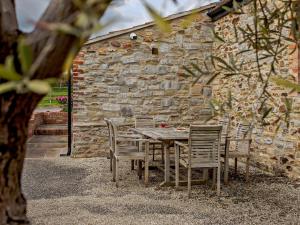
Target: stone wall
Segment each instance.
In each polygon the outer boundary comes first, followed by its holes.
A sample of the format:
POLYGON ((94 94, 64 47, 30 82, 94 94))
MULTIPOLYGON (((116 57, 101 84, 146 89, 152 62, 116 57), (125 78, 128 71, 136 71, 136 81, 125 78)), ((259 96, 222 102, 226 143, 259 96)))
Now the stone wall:
MULTIPOLYGON (((257 96, 257 89, 249 88, 248 81, 239 76, 227 79, 216 79, 210 86, 200 81, 195 86, 191 86, 193 78, 185 76, 182 66, 188 65, 192 62, 201 66, 211 54, 224 58, 232 56, 236 57, 236 53, 248 46, 236 44, 221 44, 217 42, 210 44, 206 41, 213 40, 212 28, 226 36, 229 40, 233 38, 233 23, 246 24, 251 24, 253 20, 251 14, 250 4, 244 8, 250 13, 242 16, 228 15, 218 20, 213 25, 208 22, 204 12, 194 17, 191 26, 183 29, 182 24, 183 18, 173 19, 171 23, 173 29, 172 33, 163 37, 156 27, 148 26, 134 31, 138 36, 138 40, 130 40, 128 32, 84 46, 74 61, 73 70, 73 96, 74 100, 73 117, 73 157, 80 157, 104 156, 108 154, 107 141, 107 131, 103 118, 118 118, 125 124, 123 130, 133 125, 133 119, 135 115, 153 115, 157 121, 167 120, 173 123, 181 124, 193 121, 206 119, 212 114, 209 105, 212 98, 225 100, 229 89, 237 99, 231 112, 233 132, 237 122, 248 118, 253 106, 253 102, 257 96)), ((253 137, 253 158, 252 163, 256 166, 272 172, 279 172, 294 178, 299 178, 300 170, 300 100, 298 94, 290 94, 286 90, 273 86, 270 91, 279 105, 278 110, 284 111, 283 99, 286 95, 293 100, 294 112, 291 116, 290 130, 282 129, 276 133, 275 126, 263 127, 255 127, 253 137)), ((298 51, 290 55, 292 46, 287 46, 286 50, 282 52, 282 58, 278 64, 282 76, 287 77, 291 74, 296 81, 299 74, 299 66, 298 51)), ((239 56, 240 59, 251 60, 253 56, 249 52, 239 56)), ((250 80, 250 85, 255 85, 258 81, 250 80)), ((244 69, 251 74, 251 70, 244 69)))
POLYGON ((208 18, 201 13, 194 17, 191 25, 187 28, 183 28, 182 23, 187 18, 179 18, 171 21, 172 33, 162 36, 156 27, 150 26, 134 31, 138 36, 137 40, 130 40, 128 32, 102 41, 87 45, 82 49, 74 62, 73 71, 73 96, 74 100, 73 117, 74 122, 73 133, 74 146, 73 155, 77 157, 103 156, 108 153, 105 123, 102 119, 115 117, 123 119, 127 123, 132 123, 135 115, 153 115, 158 121, 165 120, 176 122, 189 121, 206 118, 211 113, 207 102, 212 93, 210 87, 203 90, 197 86, 190 88, 192 78, 186 78, 182 66, 192 63, 201 64, 211 53, 212 44, 206 42, 212 40, 211 24, 203 21, 208 18))
MULTIPOLYGON (((300 178, 300 98, 298 93, 289 93, 289 90, 281 88, 275 85, 271 85, 268 89, 269 92, 275 100, 274 109, 271 114, 274 115, 282 113, 286 111, 284 101, 286 95, 293 103, 293 112, 291 116, 290 128, 287 130, 283 123, 278 131, 276 131, 277 125, 262 127, 255 127, 253 137, 253 144, 254 150, 252 163, 257 166, 266 170, 273 172, 287 175, 293 178, 300 178)), ((260 83, 255 75, 255 70, 250 69, 254 64, 249 64, 243 67, 243 73, 252 74, 248 84, 247 78, 240 76, 224 79, 217 79, 214 83, 214 98, 225 100, 229 90, 231 90, 232 94, 238 101, 233 101, 233 108, 230 113, 233 120, 233 126, 239 121, 250 119, 250 113, 257 113, 253 108, 262 88, 259 84, 260 83)), ((230 56, 240 59, 239 62, 243 61, 247 62, 255 60, 254 51, 246 52, 237 56, 236 54, 241 51, 250 48, 245 44, 231 43, 235 39, 234 30, 232 24, 239 26, 253 25, 252 4, 243 7, 247 14, 241 15, 228 15, 215 22, 215 31, 227 41, 225 44, 220 42, 215 42, 213 54, 228 60, 230 56)), ((298 82, 299 68, 299 63, 298 50, 291 54, 294 46, 289 43, 285 43, 287 48, 282 52, 280 61, 276 65, 279 74, 283 77, 298 82)), ((262 73, 266 74, 270 67, 267 66, 262 68, 262 73)), ((270 121, 276 121, 274 116, 270 121)), ((267 65, 270 61, 264 60, 267 65)))

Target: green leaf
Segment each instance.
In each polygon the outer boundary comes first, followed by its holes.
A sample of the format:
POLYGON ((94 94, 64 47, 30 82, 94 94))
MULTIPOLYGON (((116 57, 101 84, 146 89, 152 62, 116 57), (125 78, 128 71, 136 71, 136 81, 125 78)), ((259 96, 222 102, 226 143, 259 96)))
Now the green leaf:
POLYGON ((51 87, 49 83, 47 81, 41 80, 31 80, 29 81, 28 81, 26 85, 29 90, 38 94, 46 94, 51 91, 51 87))
POLYGON ((0 65, 0 78, 4 78, 6 80, 12 80, 16 81, 21 80, 21 76, 13 70, 7 69, 9 68, 2 66, 4 65, 0 65))
POLYGON ((263 114, 262 119, 265 119, 270 113, 273 109, 273 107, 268 108, 264 109, 264 113, 263 114))
POLYGON ((18 84, 14 81, 10 81, 8 82, 7 82, 0 84, 0 94, 4 94, 3 93, 11 91, 15 89, 17 85, 18 84))
POLYGON ((186 66, 183 66, 183 69, 189 73, 191 75, 195 77, 197 76, 195 73, 186 66))
POLYGON ((296 83, 285 79, 280 77, 275 77, 271 78, 273 82, 274 82, 279 86, 286 87, 284 88, 294 89, 295 91, 300 92, 300 85, 296 83))
POLYGON ((215 73, 206 83, 208 85, 212 82, 213 82, 216 77, 221 73, 219 72, 215 73))
POLYGON ((165 19, 161 17, 157 11, 152 8, 149 4, 144 1, 143 3, 145 7, 153 19, 154 21, 161 31, 168 33, 170 33, 172 30, 171 26, 165 19))
POLYGON ((84 13, 80 13, 77 18, 76 23, 77 26, 81 28, 87 28, 89 24, 89 19, 88 15, 84 13))
POLYGON ((232 10, 230 7, 226 6, 222 6, 223 9, 228 12, 231 12, 232 10))
POLYGON ((18 43, 18 56, 21 63, 22 71, 25 75, 28 72, 32 64, 32 52, 30 47, 26 44, 24 39, 22 38, 21 38, 18 43))

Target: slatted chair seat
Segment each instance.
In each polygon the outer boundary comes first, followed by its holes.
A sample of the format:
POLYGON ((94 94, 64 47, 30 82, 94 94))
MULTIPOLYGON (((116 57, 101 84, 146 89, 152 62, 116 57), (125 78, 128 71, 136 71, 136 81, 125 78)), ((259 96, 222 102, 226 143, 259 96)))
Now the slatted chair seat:
POLYGON ((133 157, 138 160, 143 160, 145 157, 145 153, 143 152, 138 152, 135 151, 131 152, 118 152, 120 153, 116 156, 114 156, 118 159, 132 159, 133 157))
POLYGON ((188 145, 181 142, 175 141, 175 174, 176 186, 178 189, 179 183, 179 165, 185 166, 188 170, 188 195, 190 198, 191 188, 191 168, 214 168, 214 180, 217 178, 217 194, 220 195, 220 146, 221 134, 222 126, 213 126, 195 125, 191 125, 189 135, 188 145), (180 148, 188 152, 186 153, 180 154, 180 148), (217 171, 217 177, 215 176, 217 171))

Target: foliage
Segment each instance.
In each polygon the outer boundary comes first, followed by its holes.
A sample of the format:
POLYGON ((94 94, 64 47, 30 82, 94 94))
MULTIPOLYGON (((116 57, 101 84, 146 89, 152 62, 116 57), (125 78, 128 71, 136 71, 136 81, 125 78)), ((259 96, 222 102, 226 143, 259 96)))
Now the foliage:
MULTIPOLYGON (((243 79, 248 87, 248 89, 258 93, 255 100, 252 104, 251 112, 245 112, 242 116, 250 118, 252 122, 263 126, 272 124, 273 125, 282 126, 282 120, 289 126, 289 114, 293 111, 292 100, 286 97, 284 101, 284 107, 273 97, 270 91, 276 85, 281 88, 286 88, 288 93, 299 92, 300 86, 293 79, 292 75, 281 74, 279 67, 279 62, 283 54, 286 54, 289 45, 294 44, 295 48, 288 54, 293 54, 299 44, 299 35, 300 15, 297 1, 291 0, 280 0, 276 1, 264 0, 252 0, 248 5, 252 10, 252 24, 234 23, 232 28, 234 32, 234 39, 229 39, 220 32, 213 30, 215 38, 214 43, 215 47, 223 45, 226 46, 230 45, 239 46, 238 50, 235 55, 229 55, 226 57, 221 57, 217 55, 213 55, 202 65, 196 65, 191 63, 190 66, 184 68, 188 75, 195 77, 195 84, 199 80, 205 79, 207 84, 216 79, 243 79), (249 55, 254 56, 249 60, 245 61, 243 55, 249 55), (213 66, 213 73, 208 68, 207 61, 213 66), (286 108, 286 110, 281 109, 286 108)), ((215 99, 210 103, 216 115, 224 114, 225 112, 230 113, 233 107, 226 107, 230 101, 231 105, 242 100, 230 93, 227 99, 215 99)), ((233 8, 224 6, 223 9, 238 16, 246 15, 243 4, 233 0, 233 8)))

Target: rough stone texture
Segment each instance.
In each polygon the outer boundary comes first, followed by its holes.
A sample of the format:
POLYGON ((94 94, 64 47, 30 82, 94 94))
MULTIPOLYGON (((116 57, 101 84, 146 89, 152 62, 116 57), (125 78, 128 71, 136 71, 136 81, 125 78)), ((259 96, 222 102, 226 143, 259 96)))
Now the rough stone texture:
MULTIPOLYGON (((287 93, 290 91, 271 84, 268 90, 275 100, 273 106, 272 116, 281 113, 285 112, 284 96, 287 96, 293 103, 294 112, 291 114, 290 127, 288 131, 283 123, 277 133, 276 131, 276 125, 272 126, 271 125, 263 128, 259 127, 254 127, 253 140, 254 153, 252 151, 253 159, 253 164, 274 173, 287 175, 292 178, 300 179, 300 160, 299 156, 300 148, 300 98, 298 93, 287 93)), ((233 101, 233 109, 230 113, 233 120, 233 127, 238 121, 250 119, 250 112, 255 113, 254 104, 261 90, 257 76, 251 70, 251 66, 256 66, 250 64, 243 66, 243 73, 252 74, 248 84, 247 78, 243 78, 242 76, 238 76, 226 79, 216 79, 213 84, 214 89, 213 93, 215 98, 225 100, 227 95, 228 90, 231 90, 232 94, 239 101, 233 101)), ((227 40, 235 40, 234 29, 232 24, 236 23, 239 26, 253 25, 252 4, 249 4, 243 8, 247 14, 241 15, 228 15, 222 18, 215 23, 215 31, 227 40)), ((279 75, 287 79, 299 82, 299 58, 298 49, 291 55, 294 46, 289 43, 284 43, 287 47, 281 54, 281 58, 276 66, 279 75)), ((214 42, 214 54, 224 59, 229 59, 230 56, 234 56, 239 52, 248 48, 245 44, 235 44, 214 42)), ((255 56, 250 51, 239 55, 238 59, 246 61, 255 61, 255 56)), ((262 67, 262 73, 267 74, 269 67, 262 67)), ((275 116, 267 121, 271 122, 275 120, 275 116)))
POLYGON ((202 109, 208 108, 208 98, 204 97, 211 95, 211 91, 207 90, 203 93, 196 93, 202 100, 200 105, 190 104, 190 99, 194 94, 189 92, 192 79, 183 77, 182 65, 187 65, 192 61, 201 65, 211 51, 212 44, 201 43, 205 40, 212 40, 211 24, 203 21, 208 18, 200 13, 194 19, 190 27, 184 30, 181 25, 184 18, 175 19, 171 23, 173 30, 169 35, 162 35, 156 27, 150 26, 135 32, 138 36, 138 40, 130 40, 128 33, 85 46, 74 61, 73 72, 74 81, 73 97, 74 101, 73 112, 74 125, 73 130, 74 143, 73 156, 78 157, 104 156, 108 154, 107 141, 107 130, 103 118, 121 117, 126 122, 132 123, 135 115, 152 115, 157 117, 158 122, 163 115, 170 121, 179 122, 207 118, 207 111, 203 110, 205 115, 201 116, 202 109), (197 113, 192 113, 188 106, 196 107, 197 113), (201 23, 201 29, 197 28, 201 23), (157 47, 157 51, 152 50, 157 47))

